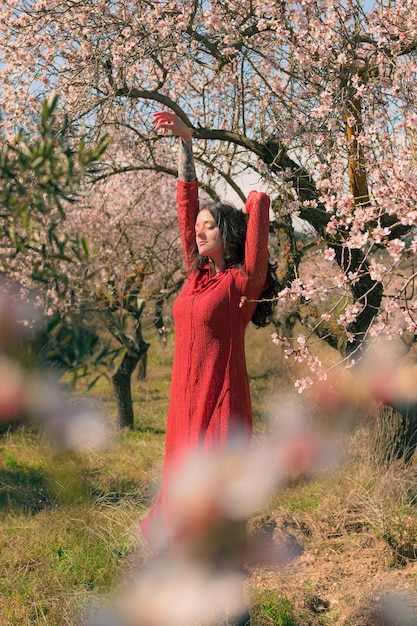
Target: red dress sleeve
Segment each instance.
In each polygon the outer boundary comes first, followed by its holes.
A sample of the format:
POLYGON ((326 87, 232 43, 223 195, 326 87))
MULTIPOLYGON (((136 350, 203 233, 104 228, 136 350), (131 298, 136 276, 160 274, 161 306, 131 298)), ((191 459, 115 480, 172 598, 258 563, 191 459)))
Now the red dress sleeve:
POLYGON ((181 239, 188 271, 190 270, 193 256, 196 247, 195 230, 195 223, 199 207, 198 192, 198 181, 186 182, 177 180, 177 188, 176 199, 178 210, 178 220, 181 239))
POLYGON ((263 290, 266 285, 268 266, 268 250, 269 228, 270 222, 269 215, 270 199, 268 195, 262 192, 251 191, 248 196, 246 203, 246 210, 249 215, 248 225, 245 249, 245 272, 248 278, 248 286, 250 289, 263 290))

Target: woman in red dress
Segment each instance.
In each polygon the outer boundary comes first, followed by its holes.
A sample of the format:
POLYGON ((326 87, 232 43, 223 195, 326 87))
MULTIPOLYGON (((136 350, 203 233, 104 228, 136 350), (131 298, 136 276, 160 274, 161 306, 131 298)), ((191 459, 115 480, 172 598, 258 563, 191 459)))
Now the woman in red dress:
POLYGON ((251 435, 252 421, 251 403, 245 357, 244 339, 246 327, 252 319, 257 326, 266 325, 273 306, 270 300, 260 303, 252 302, 266 296, 276 295, 276 277, 268 258, 269 214, 270 198, 264 193, 251 190, 243 211, 222 203, 218 204, 206 203, 200 208, 198 197, 198 183, 195 170, 192 147, 192 132, 175 113, 164 111, 155 114, 153 120, 156 130, 169 130, 180 137, 180 147, 177 194, 179 228, 189 277, 174 304, 175 348, 167 425, 164 470, 161 490, 151 511, 140 523, 145 538, 154 552, 173 549, 178 541, 175 527, 170 521, 170 505, 166 487, 189 454, 225 447, 234 435, 245 436, 248 444, 251 435))

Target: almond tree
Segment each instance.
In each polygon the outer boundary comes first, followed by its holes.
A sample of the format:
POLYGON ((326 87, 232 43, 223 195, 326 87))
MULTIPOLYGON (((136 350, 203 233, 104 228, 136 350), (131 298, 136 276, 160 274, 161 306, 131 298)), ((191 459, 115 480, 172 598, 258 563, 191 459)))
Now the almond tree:
MULTIPOLYGON (((134 419, 131 392, 131 375, 138 363, 146 354, 149 346, 142 337, 142 314, 147 300, 160 306, 184 281, 176 224, 174 181, 161 181, 152 171, 139 177, 136 172, 123 174, 123 184, 109 177, 91 187, 91 176, 99 177, 104 150, 109 146, 107 137, 91 148, 81 139, 68 133, 68 124, 57 124, 58 98, 52 95, 43 105, 38 126, 30 136, 22 131, 13 140, 4 142, 0 164, 1 248, 0 291, 8 285, 17 298, 33 298, 32 318, 40 309, 43 321, 31 340, 31 351, 38 361, 61 372, 73 372, 74 377, 89 373, 92 385, 98 376, 114 368, 112 378, 121 426, 133 427, 134 419)), ((108 160, 113 159, 111 147, 107 155, 108 160)))
POLYGON ((390 340, 400 337, 405 353, 415 341, 416 313, 414 254, 417 247, 415 153, 417 120, 416 97, 417 1, 384 2, 306 0, 302 2, 274 0, 213 1, 115 2, 108 0, 91 0, 83 2, 18 0, 4 3, 0 16, 2 36, 2 98, 7 129, 24 116, 28 124, 37 94, 54 87, 61 95, 72 120, 83 122, 92 135, 107 131, 116 137, 123 156, 111 164, 113 173, 149 169, 175 176, 172 151, 165 138, 152 136, 149 120, 155 108, 170 107, 193 128, 201 184, 222 194, 231 189, 244 201, 243 179, 265 186, 273 198, 280 249, 279 274, 283 286, 279 306, 301 321, 306 330, 295 345, 280 332, 274 340, 286 348, 288 355, 308 363, 312 373, 295 383, 301 391, 327 375, 328 366, 313 358, 310 347, 318 335, 338 350, 348 366, 361 360, 365 348, 381 337, 390 340), (296 247, 295 220, 307 229, 310 244, 304 248, 296 247))
MULTIPOLYGON (((72 232, 83 232, 89 248, 89 258, 71 269, 71 296, 55 304, 68 312, 78 310, 88 328, 95 327, 102 339, 111 338, 114 351, 112 358, 106 361, 100 371, 106 375, 113 368, 112 379, 120 426, 132 428, 134 424, 131 384, 133 372, 146 357, 149 346, 143 336, 144 312, 150 311, 147 317, 149 325, 160 321, 160 307, 184 282, 183 263, 176 223, 176 215, 174 181, 160 181, 151 170, 139 177, 136 172, 128 172, 117 178, 110 177, 94 185, 83 202, 66 213, 72 232)), ((163 322, 158 326, 162 335, 165 331, 163 322)))

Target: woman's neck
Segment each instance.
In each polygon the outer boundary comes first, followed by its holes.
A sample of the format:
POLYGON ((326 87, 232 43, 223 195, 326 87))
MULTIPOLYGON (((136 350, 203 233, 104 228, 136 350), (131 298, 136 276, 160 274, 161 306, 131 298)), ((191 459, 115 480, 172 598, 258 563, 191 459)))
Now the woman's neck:
POLYGON ((212 275, 216 275, 219 273, 223 272, 226 268, 224 261, 219 262, 215 262, 211 259, 209 259, 209 264, 211 272, 212 275))

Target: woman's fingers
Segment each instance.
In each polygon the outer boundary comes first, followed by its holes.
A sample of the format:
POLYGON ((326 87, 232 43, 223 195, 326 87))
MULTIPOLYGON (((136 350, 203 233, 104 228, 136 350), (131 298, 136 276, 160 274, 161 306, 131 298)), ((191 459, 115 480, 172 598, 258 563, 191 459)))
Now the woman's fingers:
POLYGON ((170 111, 161 111, 153 114, 152 121, 154 125, 156 130, 161 130, 164 132, 168 130, 176 134, 185 139, 191 138, 190 130, 186 124, 178 117, 178 115, 170 111))
POLYGON ((169 112, 163 111, 159 112, 157 112, 153 114, 152 120, 153 122, 160 121, 171 121, 172 123, 173 114, 169 112))
POLYGON ((168 114, 163 112, 159 112, 161 113, 156 113, 153 115, 152 122, 155 126, 156 130, 162 129, 166 129, 173 126, 174 124, 171 115, 168 114))
POLYGON ((154 121, 155 129, 157 130, 164 129, 164 130, 172 127, 172 123, 168 122, 160 121, 156 121, 155 123, 154 121))

